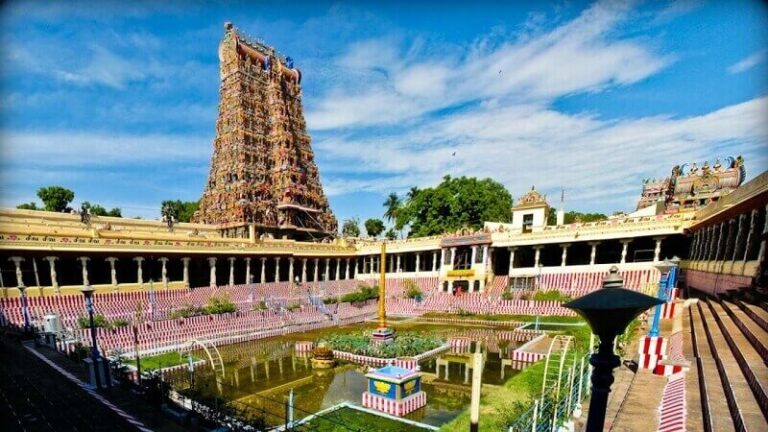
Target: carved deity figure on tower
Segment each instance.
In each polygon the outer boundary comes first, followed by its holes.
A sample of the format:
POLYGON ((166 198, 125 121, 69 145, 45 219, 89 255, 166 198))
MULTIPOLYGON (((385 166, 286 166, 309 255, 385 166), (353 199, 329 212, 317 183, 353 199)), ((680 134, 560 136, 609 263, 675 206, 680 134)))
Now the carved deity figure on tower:
POLYGON ((225 23, 225 36, 219 45, 220 75, 221 79, 219 109, 210 172, 194 221, 234 227, 253 224, 261 231, 296 237, 324 237, 337 231, 337 222, 322 188, 303 114, 301 87, 302 72, 293 66, 293 60, 280 55, 273 48, 246 38, 230 23, 225 23))

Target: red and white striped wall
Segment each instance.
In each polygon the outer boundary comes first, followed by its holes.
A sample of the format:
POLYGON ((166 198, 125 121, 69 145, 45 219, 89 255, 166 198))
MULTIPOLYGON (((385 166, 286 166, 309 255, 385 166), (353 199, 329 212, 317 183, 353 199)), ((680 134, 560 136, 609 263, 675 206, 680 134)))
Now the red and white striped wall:
POLYGON ((427 395, 423 390, 419 392, 399 401, 372 394, 368 392, 364 392, 362 398, 362 403, 363 407, 370 408, 389 414, 397 416, 403 416, 420 408, 426 405, 427 399, 427 395))
POLYGON ((680 310, 680 306, 673 300, 662 304, 662 312, 661 319, 670 319, 674 318, 676 313, 680 310))
POLYGON ((659 411, 659 426, 658 430, 661 432, 674 432, 686 430, 686 416, 687 410, 685 388, 685 373, 678 373, 669 377, 669 379, 663 391, 662 399, 659 411))
POLYGON ((638 364, 640 368, 654 370, 660 361, 666 358, 667 346, 667 339, 660 336, 643 336, 640 341, 638 349, 639 357, 638 364))
POLYGON ((547 355, 542 353, 538 353, 522 351, 516 350, 512 352, 512 360, 521 362, 530 363, 534 363, 547 357, 547 355))

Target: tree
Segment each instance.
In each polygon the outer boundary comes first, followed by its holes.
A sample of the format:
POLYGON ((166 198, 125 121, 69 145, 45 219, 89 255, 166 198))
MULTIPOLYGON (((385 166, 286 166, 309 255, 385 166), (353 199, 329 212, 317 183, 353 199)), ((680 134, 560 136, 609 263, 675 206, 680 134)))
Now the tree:
POLYGON ((161 215, 166 216, 169 211, 174 215, 177 222, 190 222, 193 215, 198 209, 199 201, 163 200, 160 207, 161 215))
POLYGON ((397 215, 402 203, 396 193, 392 192, 388 196, 383 205, 386 209, 384 215, 385 218, 390 222, 396 219, 397 215))
POLYGON ((385 230, 384 223, 379 219, 375 218, 371 218, 366 220, 364 224, 366 230, 368 235, 372 237, 377 237, 385 230))
POLYGON ((113 208, 107 212, 107 216, 116 217, 122 217, 121 209, 118 207, 114 207, 116 208, 113 208))
MULTIPOLYGON (((606 215, 601 213, 583 213, 575 211, 570 211, 564 213, 564 224, 570 224, 576 222, 591 222, 604 220, 608 219, 606 215)), ((557 210, 551 207, 547 216, 547 223, 550 225, 556 225, 557 221, 557 210)))
POLYGON ((473 177, 452 178, 446 175, 440 184, 432 188, 420 189, 403 205, 397 210, 396 229, 406 225, 410 226, 409 236, 430 236, 458 230, 464 227, 476 230, 482 228, 485 221, 509 222, 511 218, 512 197, 503 185, 491 179, 480 180, 473 177))
POLYGON ((389 240, 395 240, 397 237, 397 232, 393 229, 395 228, 391 228, 385 233, 385 237, 389 240))
POLYGON ((50 186, 38 188, 37 195, 40 198, 44 205, 44 210, 48 211, 59 212, 70 210, 68 204, 73 200, 75 195, 73 191, 60 186, 50 186))
POLYGON ((92 204, 88 201, 84 201, 81 206, 83 209, 87 209, 90 214, 94 216, 101 216, 122 217, 121 209, 116 207, 109 210, 98 204, 92 204))
POLYGON ((17 209, 32 210, 40 210, 35 202, 28 202, 30 203, 25 203, 21 204, 16 207, 17 209))
POLYGON ((359 221, 357 218, 353 218, 344 221, 341 232, 344 237, 359 237, 360 235, 359 221))

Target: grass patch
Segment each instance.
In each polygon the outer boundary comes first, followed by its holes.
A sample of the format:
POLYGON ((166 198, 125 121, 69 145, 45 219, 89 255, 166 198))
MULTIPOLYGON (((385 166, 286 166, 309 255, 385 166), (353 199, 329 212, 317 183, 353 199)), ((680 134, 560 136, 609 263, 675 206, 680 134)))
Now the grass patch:
POLYGON ((439 347, 444 342, 440 338, 414 332, 398 332, 393 342, 385 344, 374 344, 371 340, 371 335, 368 331, 360 333, 344 334, 332 335, 321 339, 319 342, 326 342, 335 350, 350 352, 356 354, 382 358, 389 358, 405 356, 413 356, 439 347))
POLYGON ((310 430, 314 432, 347 432, 354 430, 376 432, 424 432, 426 429, 421 428, 387 418, 375 415, 349 408, 343 407, 316 418, 298 427, 302 430, 310 430))
MULTIPOLYGON (((467 313, 460 315, 448 313, 427 313, 422 317, 431 318, 445 318, 452 319, 481 320, 499 322, 509 321, 524 322, 534 322, 536 317, 531 315, 491 314, 475 314, 467 313)), ((540 322, 555 323, 580 323, 585 321, 579 317, 570 316, 539 316, 540 322)))
MULTIPOLYGON (((141 366, 143 371, 151 369, 160 369, 180 365, 187 365, 188 360, 186 355, 182 355, 177 352, 170 352, 161 354, 143 357, 140 358, 141 366)), ((127 358, 124 363, 135 367, 136 363, 135 358, 127 358)), ((201 359, 194 356, 192 356, 193 363, 201 359)))

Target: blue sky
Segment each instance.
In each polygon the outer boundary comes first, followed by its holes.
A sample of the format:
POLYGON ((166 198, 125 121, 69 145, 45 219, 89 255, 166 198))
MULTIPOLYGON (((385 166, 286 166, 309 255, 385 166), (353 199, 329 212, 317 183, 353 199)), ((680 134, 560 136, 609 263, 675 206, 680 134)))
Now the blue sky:
POLYGON ((218 48, 225 20, 293 57, 302 71, 305 112, 324 186, 338 219, 380 217, 385 194, 436 184, 444 174, 491 177, 503 183, 516 199, 533 185, 556 200, 561 187, 566 189, 566 208, 584 211, 633 210, 644 178, 666 176, 675 164, 743 154, 750 178, 766 169, 768 158, 768 7, 758 1, 600 2, 461 2, 337 2, 272 2, 215 4, 200 2, 4 2, 1 13, 0 124, 0 205, 9 206, 34 200, 37 187, 60 183, 76 192, 75 205, 84 200, 122 208, 125 216, 157 217, 162 199, 196 200, 202 192, 212 149, 218 99, 218 48))

